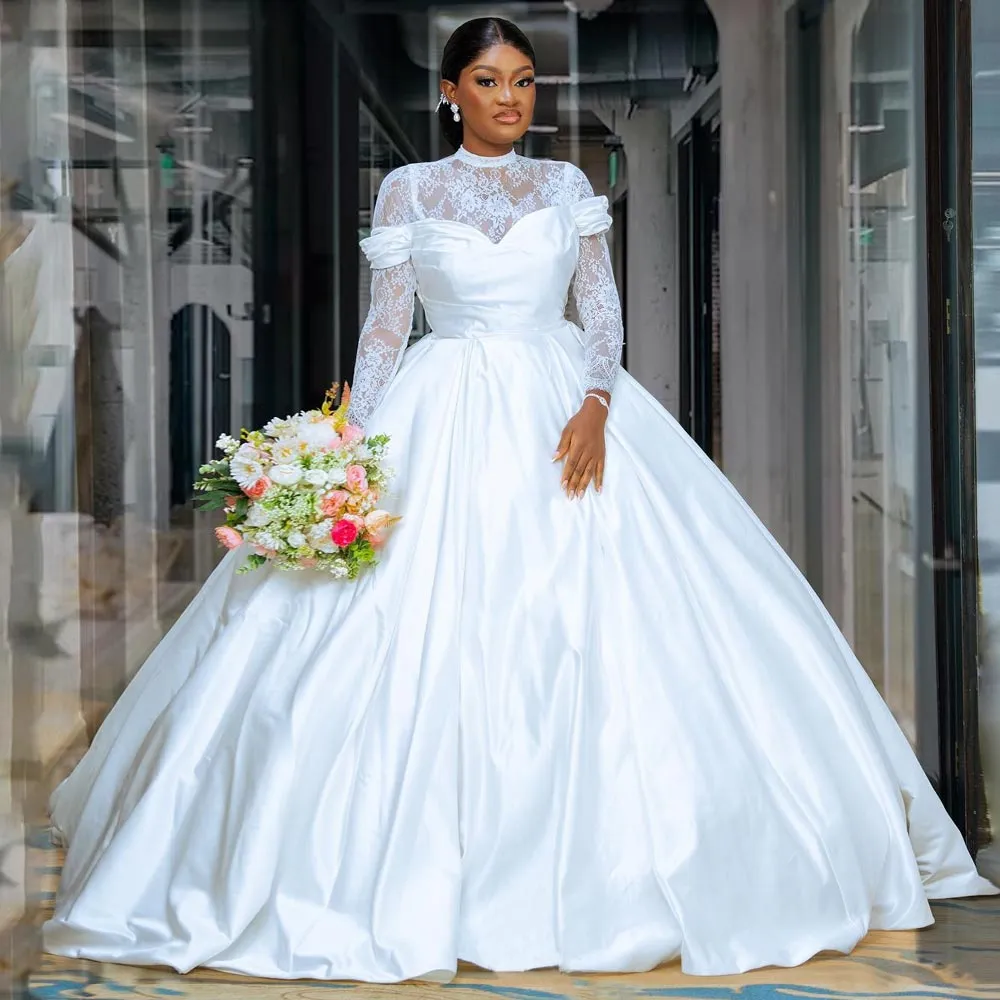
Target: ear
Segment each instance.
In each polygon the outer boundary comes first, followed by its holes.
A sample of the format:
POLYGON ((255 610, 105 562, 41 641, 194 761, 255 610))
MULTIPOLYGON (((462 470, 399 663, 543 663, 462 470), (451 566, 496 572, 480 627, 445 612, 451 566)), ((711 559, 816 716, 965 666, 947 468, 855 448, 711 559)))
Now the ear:
POLYGON ((457 89, 456 84, 446 80, 442 80, 440 89, 445 95, 448 101, 452 103, 456 103, 457 89))

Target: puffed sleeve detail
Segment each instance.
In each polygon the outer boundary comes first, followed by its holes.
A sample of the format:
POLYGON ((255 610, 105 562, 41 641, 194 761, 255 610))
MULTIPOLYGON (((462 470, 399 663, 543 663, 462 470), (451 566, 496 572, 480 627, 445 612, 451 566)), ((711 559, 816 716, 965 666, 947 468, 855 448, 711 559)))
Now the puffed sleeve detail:
POLYGON ((602 195, 586 197, 572 204, 572 211, 580 236, 591 236, 605 233, 612 226, 612 218, 608 211, 609 202, 607 197, 602 195))
POLYGON ((373 269, 384 269, 404 263, 409 259, 412 246, 412 237, 409 225, 373 227, 370 237, 361 240, 359 245, 373 269))

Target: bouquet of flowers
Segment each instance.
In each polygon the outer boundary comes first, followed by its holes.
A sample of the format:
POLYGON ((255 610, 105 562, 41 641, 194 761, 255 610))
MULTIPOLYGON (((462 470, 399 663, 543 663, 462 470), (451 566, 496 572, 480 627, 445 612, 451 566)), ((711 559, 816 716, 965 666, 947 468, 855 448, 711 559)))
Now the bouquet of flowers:
POLYGON ((387 530, 400 518, 378 507, 379 498, 393 472, 381 463, 389 440, 386 434, 366 438, 362 430, 346 421, 350 392, 346 383, 339 406, 335 406, 339 386, 335 384, 327 393, 322 408, 271 420, 262 430, 242 431, 239 440, 223 434, 216 443, 224 457, 203 465, 194 488, 201 493, 199 509, 224 509, 227 522, 214 530, 220 543, 231 550, 247 542, 253 549, 240 573, 269 563, 281 571, 315 568, 339 578, 354 579, 363 566, 374 564, 387 530))

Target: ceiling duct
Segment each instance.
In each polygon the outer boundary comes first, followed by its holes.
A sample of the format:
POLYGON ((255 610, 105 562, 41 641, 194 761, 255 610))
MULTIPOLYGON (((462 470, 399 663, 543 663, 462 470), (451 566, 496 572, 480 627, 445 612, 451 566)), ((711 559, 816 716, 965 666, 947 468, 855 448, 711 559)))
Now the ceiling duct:
MULTIPOLYGON (((512 4, 507 14, 525 30, 536 50, 540 90, 552 85, 558 88, 560 108, 575 102, 580 108, 608 109, 626 104, 662 106, 683 95, 685 79, 692 73, 703 74, 714 72, 716 41, 711 15, 684 3, 667 0, 657 5, 619 3, 592 19, 576 19, 568 12, 564 15, 551 11, 533 13, 520 4, 512 4), (576 86, 570 87, 574 67, 571 48, 575 34, 576 86)), ((430 22, 425 14, 413 14, 401 16, 403 45, 411 61, 433 75, 437 72, 442 49, 451 32, 468 18, 498 11, 495 6, 481 10, 464 6, 446 12, 438 11, 430 22)), ((414 104, 425 97, 414 94, 414 104)))

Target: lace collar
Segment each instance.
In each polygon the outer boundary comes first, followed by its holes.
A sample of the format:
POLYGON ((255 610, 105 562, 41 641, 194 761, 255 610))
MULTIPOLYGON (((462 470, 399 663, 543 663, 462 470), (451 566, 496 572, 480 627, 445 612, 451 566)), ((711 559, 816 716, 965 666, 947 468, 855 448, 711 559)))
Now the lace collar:
POLYGON ((472 153, 463 146, 459 146, 454 155, 456 159, 473 166, 482 167, 500 167, 514 163, 519 155, 512 149, 501 156, 484 156, 472 153))

